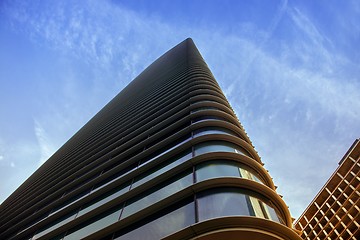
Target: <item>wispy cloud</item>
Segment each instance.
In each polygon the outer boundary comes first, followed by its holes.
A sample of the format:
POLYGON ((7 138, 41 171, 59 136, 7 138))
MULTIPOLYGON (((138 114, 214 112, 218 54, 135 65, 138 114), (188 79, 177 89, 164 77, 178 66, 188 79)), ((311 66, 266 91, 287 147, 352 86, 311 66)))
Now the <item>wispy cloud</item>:
POLYGON ((51 139, 49 139, 46 132, 39 122, 36 119, 34 122, 34 129, 35 133, 40 149, 40 153, 41 153, 39 162, 39 166, 43 164, 57 149, 55 149, 51 141, 51 139))
POLYGON ((70 136, 145 67, 166 50, 187 37, 193 37, 210 67, 261 155, 276 183, 290 206, 295 206, 295 216, 300 214, 301 209, 317 191, 319 187, 334 168, 333 162, 345 151, 349 142, 359 131, 360 113, 352 109, 360 109, 360 79, 360 71, 358 65, 339 52, 336 44, 305 12, 282 0, 269 21, 269 25, 256 41, 248 36, 257 35, 258 27, 244 23, 230 34, 223 34, 222 29, 206 28, 198 28, 195 24, 191 26, 174 26, 164 23, 161 19, 145 16, 107 1, 87 1, 80 4, 59 1, 41 4, 41 9, 36 8, 31 2, 12 1, 5 10, 5 14, 16 29, 33 39, 33 43, 52 51, 66 63, 58 69, 59 76, 53 84, 59 88, 54 90, 54 95, 39 94, 43 111, 35 116, 34 129, 42 163, 70 136), (288 34, 287 39, 274 36, 279 28, 288 34), (315 161, 324 168, 314 170, 315 161), (348 129, 355 129, 351 134, 348 129))
POLYGON ((302 100, 312 104, 317 103, 328 113, 331 113, 339 117, 345 116, 354 119, 359 119, 360 113, 352 110, 360 107, 360 94, 357 90, 360 86, 358 75, 360 68, 343 56, 341 52, 337 49, 329 38, 319 30, 311 20, 296 8, 289 10, 289 15, 296 25, 299 32, 297 35, 298 39, 293 46, 295 50, 292 54, 290 52, 284 62, 289 62, 298 61, 297 67, 282 64, 282 68, 285 78, 296 80, 291 83, 295 87, 289 88, 291 95, 302 100), (348 73, 344 73, 343 69, 349 70, 348 73), (353 76, 347 79, 349 73, 353 76), (351 109, 347 106, 355 106, 351 109))
MULTIPOLYGON (((59 2, 48 4, 44 3, 40 12, 32 8, 32 3, 20 4, 15 1, 8 9, 7 13, 13 21, 23 24, 23 28, 18 31, 24 31, 31 35, 34 41, 38 41, 65 54, 69 54, 89 63, 106 69, 115 65, 120 71, 124 71, 127 75, 136 76, 143 67, 144 62, 150 63, 152 58, 156 57, 153 46, 158 33, 155 29, 167 30, 167 25, 151 19, 143 19, 133 12, 116 6, 107 1, 100 2, 96 1, 87 1, 80 4, 74 4, 70 6, 64 2, 59 2), (119 59, 119 56, 124 56, 124 58, 119 59), (142 60, 139 61, 140 56, 142 60)), ((166 31, 161 34, 165 35, 166 31)))
POLYGON ((337 163, 355 138, 360 135, 360 113, 354 109, 360 109, 360 90, 359 66, 343 55, 329 37, 324 34, 308 16, 297 8, 288 7, 282 21, 293 22, 291 30, 294 38, 281 42, 276 41, 276 45, 271 44, 275 41, 269 38, 269 43, 260 48, 252 41, 239 35, 235 37, 219 36, 208 49, 217 49, 216 54, 210 50, 205 55, 216 76, 253 142, 263 159, 279 187, 279 192, 283 194, 295 217, 301 213, 336 167, 337 163), (315 163, 322 168, 315 168, 315 163))
POLYGON ((0 139, 0 151, 2 159, 0 159, 0 203, 24 181, 28 178, 30 174, 36 170, 37 166, 38 153, 37 148, 37 144, 32 142, 25 141, 22 139, 15 143, 11 143, 6 140, 3 135, 0 139))
POLYGON ((288 7, 288 1, 286 0, 282 0, 282 3, 279 4, 278 10, 275 14, 275 15, 270 23, 269 29, 268 30, 266 34, 265 42, 268 40, 273 33, 277 27, 282 18, 288 7))

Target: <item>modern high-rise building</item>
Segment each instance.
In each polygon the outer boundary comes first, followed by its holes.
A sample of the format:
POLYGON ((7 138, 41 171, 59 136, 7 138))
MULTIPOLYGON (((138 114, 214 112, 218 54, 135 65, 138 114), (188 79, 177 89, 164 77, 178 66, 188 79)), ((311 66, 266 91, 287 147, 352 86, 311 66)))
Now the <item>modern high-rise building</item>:
POLYGON ((296 222, 295 227, 301 231, 301 237, 307 240, 320 239, 318 240, 326 239, 355 240, 360 239, 360 139, 357 139, 350 148, 339 163, 338 167, 317 195, 304 212, 296 222))
POLYGON ((0 206, 0 239, 78 239, 155 240, 159 239, 174 240, 186 239, 201 240, 223 239, 232 240, 250 239, 255 240, 292 240, 301 238, 292 228, 292 221, 288 208, 276 192, 275 187, 252 144, 203 59, 191 39, 187 39, 159 58, 138 76, 53 155, 7 199, 0 206))

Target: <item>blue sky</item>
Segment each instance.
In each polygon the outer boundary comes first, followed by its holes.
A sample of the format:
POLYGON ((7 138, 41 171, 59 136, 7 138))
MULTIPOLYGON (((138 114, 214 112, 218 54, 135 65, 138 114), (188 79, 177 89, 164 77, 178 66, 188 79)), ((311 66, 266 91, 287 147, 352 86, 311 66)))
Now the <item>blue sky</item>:
POLYGON ((0 1, 0 203, 124 87, 155 59, 189 36, 193 39, 230 102, 265 164, 294 217, 298 217, 335 169, 339 161, 355 139, 360 137, 360 5, 360 1, 282 1, 278 0, 264 1, 203 1, 199 0, 187 1, 94 1, 28 1, 0 1))

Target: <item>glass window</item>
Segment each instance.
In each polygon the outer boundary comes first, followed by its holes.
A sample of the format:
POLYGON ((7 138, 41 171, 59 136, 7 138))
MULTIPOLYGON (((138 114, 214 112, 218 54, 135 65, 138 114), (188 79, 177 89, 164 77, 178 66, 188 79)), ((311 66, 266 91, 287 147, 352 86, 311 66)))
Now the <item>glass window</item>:
POLYGON ((252 171, 248 170, 248 167, 240 163, 234 161, 224 160, 212 160, 201 163, 196 166, 196 178, 197 182, 213 178, 222 177, 239 177, 255 181, 264 184, 257 176, 258 174, 252 171))
MULTIPOLYGON (((164 135, 164 133, 163 132, 160 136, 160 132, 162 132, 167 128, 165 127, 161 130, 159 130, 159 132, 152 135, 151 134, 152 141, 146 145, 146 148, 150 148, 155 145, 174 135, 174 133, 176 133, 182 130, 191 125, 191 123, 190 121, 186 121, 186 122, 182 124, 174 129, 166 133, 166 130, 164 135)), ((173 123, 172 123, 171 126, 175 124, 173 123)))
POLYGON ((208 219, 225 216, 254 216, 275 221, 280 223, 284 223, 283 222, 276 213, 275 209, 270 206, 259 198, 255 197, 257 194, 247 190, 236 188, 218 188, 214 189, 211 189, 197 194, 198 207, 199 221, 203 221, 208 219))
POLYGON ((199 111, 212 110, 216 110, 223 111, 220 109, 215 107, 209 106, 205 106, 203 107, 199 107, 195 109, 191 110, 191 113, 194 113, 199 111))
POLYGON ((198 155, 211 152, 235 152, 241 154, 241 155, 250 156, 248 152, 246 150, 239 146, 235 144, 229 142, 223 141, 207 141, 209 142, 204 142, 199 144, 195 146, 195 155, 198 155))
MULTIPOLYGON (((85 185, 94 179, 101 175, 101 172, 96 173, 95 175, 91 176, 90 177, 83 180, 81 181, 83 182, 78 183, 74 186, 67 190, 66 191, 64 195, 67 195, 77 189, 85 185)), ((83 177, 83 175, 81 175, 76 178, 72 180, 72 183, 78 181, 79 178, 83 177)), ((91 188, 91 185, 90 186, 91 188)))
POLYGON ((264 205, 263 202, 256 198, 251 196, 249 196, 249 203, 252 207, 252 211, 251 215, 254 216, 256 216, 262 218, 267 218, 267 217, 266 213, 264 209, 264 205))
POLYGON ((24 226, 23 228, 16 233, 17 235, 23 232, 39 222, 44 219, 48 217, 49 216, 49 212, 44 213, 46 214, 41 215, 25 225, 24 226))
POLYGON ((130 183, 127 183, 99 197, 84 205, 79 212, 77 216, 77 217, 82 215, 114 199, 120 196, 129 190, 130 183))
POLYGON ((251 196, 249 196, 250 203, 253 210, 252 212, 253 214, 251 215, 266 219, 268 219, 281 223, 283 223, 276 213, 276 211, 271 207, 267 204, 258 198, 251 196))
POLYGON ((238 168, 236 165, 236 162, 228 161, 224 161, 219 160, 215 161, 212 161, 204 162, 196 166, 196 178, 197 182, 202 181, 208 179, 220 177, 238 177, 240 176, 238 168))
POLYGON ((88 189, 84 191, 71 198, 67 200, 59 206, 53 209, 52 214, 51 212, 50 216, 60 211, 69 205, 76 202, 81 199, 82 199, 90 193, 90 189, 88 189))
POLYGON ((191 136, 192 135, 188 134, 183 137, 177 140, 170 145, 157 151, 152 154, 147 158, 142 160, 139 166, 139 167, 149 162, 153 161, 163 155, 167 153, 181 145, 188 141, 190 138, 191 140, 191 136))
MULTIPOLYGON (((121 178, 125 175, 128 174, 133 171, 137 169, 135 168, 139 165, 138 164, 137 162, 125 168, 103 180, 99 183, 95 185, 92 191, 92 192, 97 191, 102 188, 109 185, 110 184, 121 178)), ((117 166, 112 166, 115 167, 117 166)))
POLYGON ((115 234, 115 240, 132 240, 136 239, 147 240, 157 240, 182 229, 195 223, 195 218, 194 203, 190 202, 185 205, 181 204, 179 208, 179 203, 176 204, 177 209, 173 207, 165 210, 167 212, 163 212, 156 214, 149 219, 146 219, 132 226, 131 229, 127 229, 119 233, 115 234))
POLYGON ((77 211, 66 215, 56 220, 50 224, 39 231, 35 234, 33 239, 35 239, 39 238, 44 235, 61 226, 69 222, 74 219, 77 212, 77 211))
POLYGON ((228 122, 229 121, 224 118, 216 116, 200 116, 198 117, 197 117, 193 119, 192 118, 192 123, 193 123, 209 120, 220 120, 228 122))
POLYGON ((178 165, 190 159, 192 156, 190 149, 179 155, 174 157, 174 158, 163 163, 154 168, 149 171, 142 174, 134 179, 134 183, 132 185, 132 189, 148 181, 161 174, 178 165))
POLYGON ((240 189, 233 188, 225 189, 213 189, 205 191, 201 193, 197 194, 198 207, 198 211, 199 221, 203 221, 208 219, 225 216, 250 216, 250 211, 248 205, 247 200, 245 195, 241 193, 240 189))
POLYGON ((236 133, 228 129, 219 127, 207 127, 205 128, 201 128, 194 131, 194 136, 201 136, 209 134, 227 134, 235 136, 239 136, 236 133))
POLYGON ((264 203, 266 212, 267 212, 267 218, 271 220, 275 221, 279 223, 285 224, 285 223, 282 219, 276 212, 275 209, 268 205, 264 203))
POLYGON ((256 175, 259 175, 243 168, 239 168, 240 173, 241 177, 247 179, 255 181, 261 183, 265 183, 256 175))
POLYGON ((119 207, 107 212, 102 214, 94 218, 89 221, 84 223, 70 231, 69 232, 65 237, 64 240, 77 240, 87 236, 118 221, 121 207, 119 209, 119 207))
POLYGON ((135 198, 129 201, 126 205, 120 218, 124 218, 135 213, 173 194, 189 186, 193 183, 192 174, 189 170, 164 183, 146 192, 142 195, 135 198))

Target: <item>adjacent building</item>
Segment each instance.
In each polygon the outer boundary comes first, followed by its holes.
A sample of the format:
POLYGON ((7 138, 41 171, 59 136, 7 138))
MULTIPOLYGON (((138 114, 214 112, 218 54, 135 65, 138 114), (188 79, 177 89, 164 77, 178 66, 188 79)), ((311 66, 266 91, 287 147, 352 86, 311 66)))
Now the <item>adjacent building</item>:
POLYGON ((140 74, 52 156, 7 199, 0 205, 0 239, 112 239, 121 240, 134 239, 147 240, 164 239, 168 240, 187 239, 201 240, 224 239, 280 240, 301 239, 292 228, 292 221, 288 208, 276 192, 272 179, 264 168, 260 158, 217 83, 191 39, 187 39, 163 55, 140 74))
POLYGON ((344 240, 351 239, 353 240, 360 239, 360 203, 359 199, 360 193, 360 141, 358 138, 350 148, 339 163, 338 167, 314 199, 296 222, 295 227, 301 231, 301 237, 306 240, 323 239, 339 239, 344 240))

